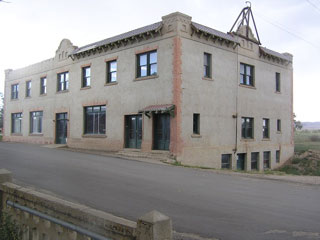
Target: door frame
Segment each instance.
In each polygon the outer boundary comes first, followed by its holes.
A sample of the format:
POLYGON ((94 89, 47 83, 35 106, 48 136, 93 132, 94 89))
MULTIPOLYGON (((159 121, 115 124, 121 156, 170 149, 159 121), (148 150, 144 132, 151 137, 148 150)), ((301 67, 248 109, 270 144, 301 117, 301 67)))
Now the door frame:
MULTIPOLYGON (((70 138, 69 137, 70 126, 69 128, 70 116, 69 111, 56 111, 54 116, 55 116, 54 121, 54 136, 55 136, 54 140, 54 144, 57 144, 57 114, 59 114, 66 113, 67 115, 67 120, 66 118, 67 124, 67 128, 66 139, 70 138)), ((66 143, 67 145, 67 142, 66 143)))
POLYGON ((124 149, 128 149, 141 150, 144 137, 144 119, 143 114, 139 113, 131 113, 129 114, 125 114, 123 120, 123 130, 124 128, 123 135, 123 147, 124 149), (142 120, 141 133, 141 147, 139 148, 128 148, 126 145, 126 134, 127 136, 126 131, 126 118, 130 116, 138 116, 140 115, 142 120))

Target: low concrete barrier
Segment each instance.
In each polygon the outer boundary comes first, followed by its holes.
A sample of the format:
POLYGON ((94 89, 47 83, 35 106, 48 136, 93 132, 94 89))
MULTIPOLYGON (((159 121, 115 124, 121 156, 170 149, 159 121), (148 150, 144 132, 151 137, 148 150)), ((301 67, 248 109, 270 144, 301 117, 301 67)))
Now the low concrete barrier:
POLYGON ((156 211, 150 212, 138 219, 137 223, 123 218, 117 217, 113 215, 78 204, 63 200, 28 188, 22 187, 11 182, 12 176, 10 172, 0 168, 0 213, 6 212, 12 215, 14 220, 20 228, 22 240, 42 240, 51 239, 68 240, 97 239, 106 240, 110 239, 121 240, 129 240, 133 239, 140 240, 172 240, 172 224, 170 218, 156 211))

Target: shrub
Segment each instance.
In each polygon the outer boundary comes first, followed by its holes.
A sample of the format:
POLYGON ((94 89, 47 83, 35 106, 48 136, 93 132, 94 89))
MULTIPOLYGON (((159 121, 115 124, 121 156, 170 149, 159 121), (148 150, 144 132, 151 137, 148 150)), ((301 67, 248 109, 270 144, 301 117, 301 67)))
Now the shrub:
POLYGON ((313 142, 320 142, 320 135, 312 135, 311 137, 310 135, 310 140, 313 142))
POLYGON ((291 165, 288 165, 284 166, 278 170, 286 173, 288 174, 299 175, 300 175, 299 169, 296 167, 291 165))
POLYGON ((6 213, 2 213, 2 216, 0 222, 0 240, 19 240, 20 238, 19 231, 20 233, 19 228, 12 219, 12 216, 11 216, 6 213))

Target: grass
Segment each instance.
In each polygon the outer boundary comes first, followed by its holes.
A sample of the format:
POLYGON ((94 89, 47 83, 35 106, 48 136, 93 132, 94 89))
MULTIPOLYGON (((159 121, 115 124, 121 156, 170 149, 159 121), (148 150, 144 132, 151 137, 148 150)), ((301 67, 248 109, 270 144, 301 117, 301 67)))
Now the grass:
POLYGON ((309 150, 319 150, 320 152, 320 131, 318 130, 314 131, 297 131, 296 130, 294 139, 295 141, 295 153, 301 154, 309 150))
POLYGON ((170 163, 171 165, 176 166, 184 167, 189 168, 204 169, 211 170, 215 170, 215 168, 206 167, 202 166, 195 166, 182 164, 181 162, 177 161, 173 162, 175 163, 170 163))

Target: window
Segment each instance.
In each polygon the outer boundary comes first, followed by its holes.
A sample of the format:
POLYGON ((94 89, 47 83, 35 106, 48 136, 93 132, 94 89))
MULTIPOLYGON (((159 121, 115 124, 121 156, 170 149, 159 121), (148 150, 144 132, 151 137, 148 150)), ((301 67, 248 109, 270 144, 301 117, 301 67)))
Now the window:
POLYGON ((263 138, 267 139, 268 138, 270 137, 269 130, 269 119, 263 119, 263 138))
POLYGON ((146 52, 148 53, 138 54, 137 57, 137 77, 143 77, 148 76, 157 75, 157 51, 146 52))
POLYGON ((89 66, 85 67, 83 67, 82 70, 82 87, 88 87, 90 86, 91 74, 91 67, 89 66))
POLYGON ((115 60, 113 61, 111 61, 107 62, 107 83, 112 83, 117 81, 117 61, 115 60))
POLYGON ((254 86, 254 68, 253 66, 242 63, 240 63, 240 84, 250 86, 254 86))
POLYGON ((281 132, 281 120, 279 119, 277 119, 277 132, 281 132))
POLYGON ((280 73, 276 72, 275 76, 276 78, 275 77, 276 81, 276 92, 280 92, 281 89, 280 84, 280 73))
POLYGON ((15 85, 11 85, 11 99, 18 99, 19 85, 20 84, 13 84, 15 85))
POLYGON ((193 134, 200 134, 200 114, 196 113, 194 113, 193 116, 193 134))
POLYGON ((258 170, 259 162, 259 152, 252 152, 251 155, 251 170, 258 170))
POLYGON ((12 116, 12 121, 11 132, 16 134, 20 134, 22 129, 22 113, 13 113, 12 116))
POLYGON ((43 112, 41 111, 37 111, 33 112, 30 112, 30 133, 37 134, 42 133, 42 122, 43 112))
POLYGON ((253 137, 253 130, 254 120, 253 118, 243 117, 242 120, 242 130, 241 134, 242 138, 247 139, 252 139, 253 137))
POLYGON ((58 73, 57 89, 58 93, 60 91, 63 91, 68 90, 69 86, 69 72, 58 73))
POLYGON ((276 153, 276 163, 280 163, 280 150, 277 150, 276 153))
POLYGON ((31 81, 27 81, 26 84, 26 97, 31 97, 31 81))
POLYGON ((207 53, 204 53, 204 77, 209 78, 211 78, 211 54, 207 53))
POLYGON ((42 77, 40 80, 40 94, 43 95, 41 94, 45 94, 47 93, 47 89, 46 87, 47 81, 46 77, 42 77))
POLYGON ((222 154, 221 157, 221 168, 224 169, 230 169, 231 165, 231 163, 232 155, 230 154, 222 154))
POLYGON ((106 117, 105 119, 106 113, 106 106, 102 105, 103 106, 94 106, 86 107, 84 108, 85 116, 85 126, 84 133, 87 134, 105 134, 106 130, 106 117))
POLYGON ((263 152, 263 156, 264 166, 263 164, 264 168, 265 169, 269 169, 270 167, 270 151, 267 151, 263 152))

